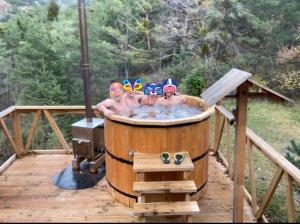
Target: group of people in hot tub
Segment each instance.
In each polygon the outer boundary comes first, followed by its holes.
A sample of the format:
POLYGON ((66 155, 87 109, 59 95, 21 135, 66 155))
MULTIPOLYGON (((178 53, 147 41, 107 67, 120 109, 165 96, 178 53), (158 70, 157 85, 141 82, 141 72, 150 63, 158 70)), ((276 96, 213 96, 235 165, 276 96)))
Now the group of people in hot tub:
POLYGON ((131 80, 125 80, 121 83, 117 82, 112 82, 109 89, 110 95, 110 99, 107 99, 97 104, 98 110, 102 112, 107 118, 114 114, 127 114, 129 115, 135 112, 132 111, 139 105, 152 105, 156 104, 168 106, 174 105, 185 102, 185 98, 177 93, 177 85, 175 80, 170 78, 163 81, 163 84, 151 83, 145 85, 143 93, 142 91, 143 85, 141 79, 131 80))

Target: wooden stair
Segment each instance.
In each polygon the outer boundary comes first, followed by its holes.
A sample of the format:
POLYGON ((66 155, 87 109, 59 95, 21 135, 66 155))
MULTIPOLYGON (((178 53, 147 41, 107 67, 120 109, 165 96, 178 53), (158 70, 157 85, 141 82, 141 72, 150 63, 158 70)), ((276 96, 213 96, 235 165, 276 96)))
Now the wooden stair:
POLYGON ((196 201, 190 201, 186 202, 165 202, 145 203, 137 203, 134 205, 134 209, 135 215, 142 216, 151 216, 155 215, 160 216, 181 215, 196 215, 200 212, 198 205, 196 201))
POLYGON ((194 169, 193 163, 188 153, 184 151, 185 158, 181 164, 179 165, 174 164, 174 153, 170 153, 171 157, 170 164, 164 164, 161 159, 159 154, 153 154, 135 153, 134 156, 133 171, 136 173, 138 181, 133 183, 133 190, 138 197, 138 203, 134 203, 134 215, 138 216, 140 222, 145 222, 145 217, 154 216, 169 216, 182 215, 186 216, 188 222, 192 222, 192 215, 197 215, 200 211, 199 207, 196 201, 190 201, 190 193, 198 192, 194 181, 187 180, 188 173, 194 169), (185 193, 185 201, 179 202, 155 202, 145 203, 145 194, 160 194, 162 193, 185 193), (175 181, 157 181, 145 182, 144 177, 147 172, 183 172, 183 180, 175 181))
POLYGON ((147 194, 166 193, 192 193, 197 192, 197 188, 194 181, 160 181, 158 182, 134 182, 133 188, 136 193, 139 194, 147 194))

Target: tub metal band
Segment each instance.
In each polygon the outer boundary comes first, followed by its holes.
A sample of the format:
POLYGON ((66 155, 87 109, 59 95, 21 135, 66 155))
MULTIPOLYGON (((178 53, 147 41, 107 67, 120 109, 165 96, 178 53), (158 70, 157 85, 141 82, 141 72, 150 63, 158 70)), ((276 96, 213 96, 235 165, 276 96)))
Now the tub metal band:
POLYGON ((178 127, 194 125, 196 123, 203 122, 211 118, 210 117, 209 115, 208 117, 203 119, 203 120, 198 121, 194 121, 185 123, 174 124, 170 125, 159 125, 143 124, 134 124, 128 123, 121 121, 116 120, 112 120, 108 119, 112 122, 114 122, 122 125, 134 127, 143 128, 161 128, 178 127))
POLYGON ((111 157, 116 160, 122 163, 124 163, 129 165, 133 165, 133 162, 131 161, 126 160, 116 156, 111 153, 106 149, 106 151, 110 156, 111 157))
POLYGON ((120 190, 111 184, 107 178, 106 177, 107 182, 110 186, 111 187, 116 191, 121 194, 128 197, 136 200, 136 203, 138 198, 138 197, 124 192, 120 190))
POLYGON ((208 181, 208 179, 206 179, 205 183, 198 188, 197 191, 198 192, 190 193, 190 197, 191 196, 197 193, 203 189, 206 185, 208 181))
MULTIPOLYGON (((122 163, 128 164, 129 165, 133 165, 133 162, 131 161, 126 160, 116 156, 111 153, 106 149, 104 150, 114 159, 122 163)), ((200 160, 206 156, 209 152, 209 150, 208 150, 199 156, 193 159, 192 160, 193 163, 199 160, 200 160)))
POLYGON ((209 152, 209 149, 201 155, 193 159, 192 160, 193 163, 201 159, 206 156, 209 152))

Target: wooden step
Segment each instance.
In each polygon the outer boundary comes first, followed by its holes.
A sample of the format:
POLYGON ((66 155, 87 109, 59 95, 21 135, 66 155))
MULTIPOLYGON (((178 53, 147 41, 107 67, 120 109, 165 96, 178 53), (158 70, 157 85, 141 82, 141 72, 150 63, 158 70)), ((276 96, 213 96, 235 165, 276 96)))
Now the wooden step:
POLYGON ((167 193, 192 193, 197 192, 197 188, 194 181, 159 181, 155 182, 134 182, 133 186, 133 190, 135 193, 142 194, 146 194, 167 193))
POLYGON ((164 164, 160 157, 159 153, 155 154, 135 153, 134 154, 133 171, 136 172, 158 172, 187 171, 191 171, 194 169, 194 165, 188 153, 189 152, 182 152, 185 156, 185 158, 181 164, 179 165, 174 164, 174 157, 175 153, 170 153, 171 158, 170 163, 171 164, 164 164))
POLYGON ((135 203, 134 206, 134 215, 139 216, 163 216, 184 215, 197 215, 200 211, 199 207, 196 201, 190 201, 188 202, 167 202, 139 203, 135 203))

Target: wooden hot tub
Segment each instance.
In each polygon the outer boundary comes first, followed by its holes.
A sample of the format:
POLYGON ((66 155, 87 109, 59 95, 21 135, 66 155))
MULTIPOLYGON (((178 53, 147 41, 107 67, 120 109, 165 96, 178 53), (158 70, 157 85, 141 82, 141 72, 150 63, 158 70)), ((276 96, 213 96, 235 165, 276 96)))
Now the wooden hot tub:
MULTIPOLYGON (((105 117, 104 129, 106 153, 105 157, 106 163, 106 170, 107 186, 113 197, 123 204, 132 207, 137 199, 133 192, 133 183, 136 177, 133 171, 133 152, 152 153, 159 153, 163 151, 174 152, 180 152, 185 151, 189 152, 195 167, 194 171, 190 174, 189 179, 194 180, 197 186, 198 192, 192 195, 192 199, 197 200, 206 192, 206 187, 208 175, 208 160, 209 140, 210 116, 213 112, 213 108, 208 108, 207 104, 201 99, 196 97, 186 96, 188 103, 201 108, 204 112, 198 115, 180 119, 164 120, 145 120, 128 118, 114 115, 109 119, 105 117)), ((164 180, 177 180, 182 179, 182 173, 151 173, 145 175, 145 181, 164 180)), ((145 201, 157 201, 168 200, 182 200, 183 195, 177 194, 166 194, 162 195, 150 195, 145 201)))

